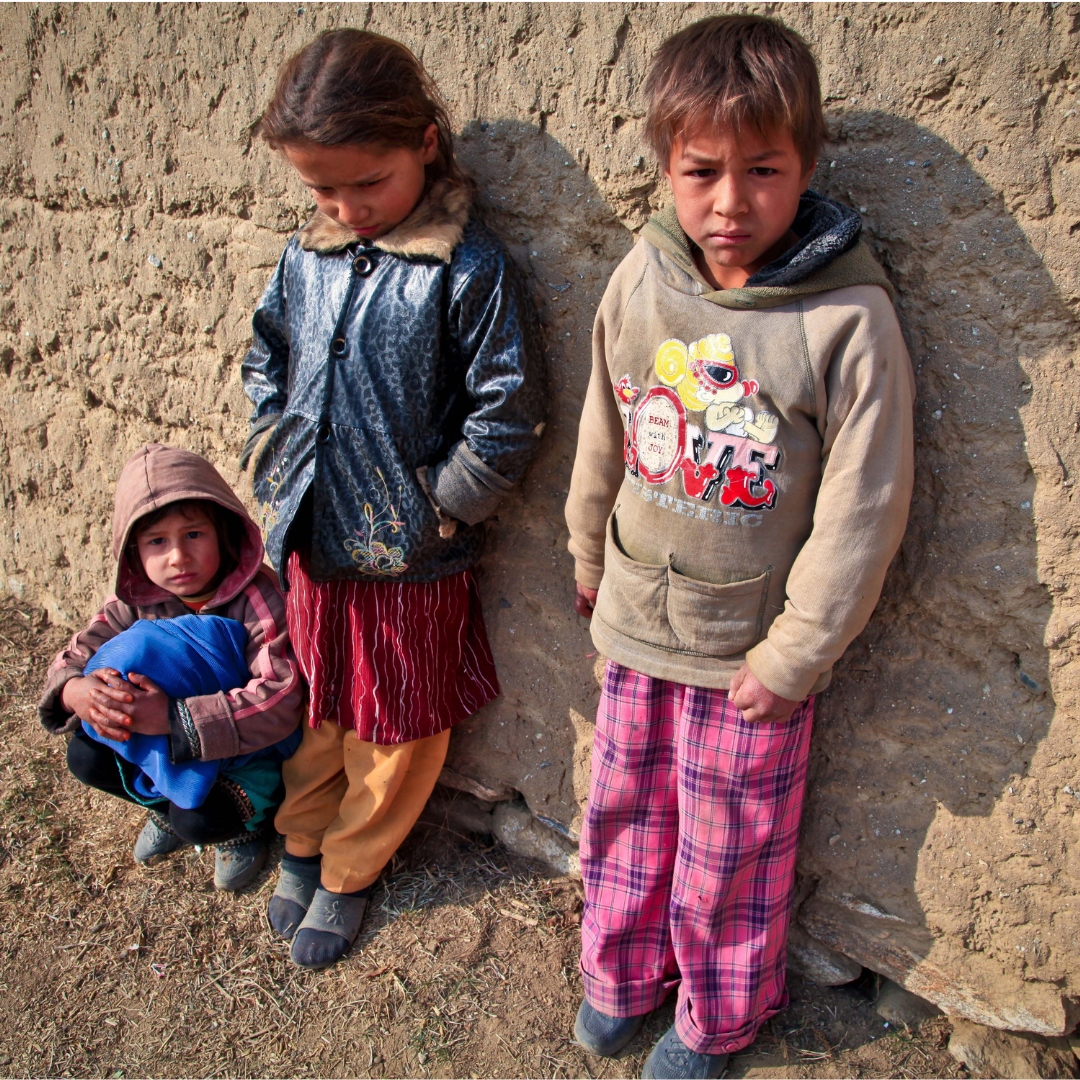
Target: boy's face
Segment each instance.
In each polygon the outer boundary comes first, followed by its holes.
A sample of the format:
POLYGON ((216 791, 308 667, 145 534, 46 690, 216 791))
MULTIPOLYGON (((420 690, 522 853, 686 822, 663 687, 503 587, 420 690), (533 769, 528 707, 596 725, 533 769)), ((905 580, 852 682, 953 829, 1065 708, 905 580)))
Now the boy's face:
POLYGON ((136 543, 144 571, 151 582, 178 597, 200 596, 208 591, 217 575, 221 564, 218 540, 213 523, 204 512, 196 510, 185 514, 175 510, 147 528, 140 530, 136 526, 136 543))
POLYGON ((287 144, 282 147, 283 153, 309 188, 318 208, 331 219, 353 230, 360 237, 375 239, 391 231, 411 213, 422 195, 426 181, 425 166, 434 162, 438 151, 438 128, 433 122, 426 131, 421 146, 416 149, 405 147, 386 148, 365 144, 328 146, 312 143, 287 144))
POLYGON ((777 131, 768 135, 751 130, 739 131, 702 127, 675 141, 666 174, 672 189, 677 214, 684 231, 699 247, 705 259, 698 259, 700 271, 715 288, 741 288, 749 277, 797 241, 790 229, 797 213, 800 197, 808 187, 815 163, 805 169, 788 131, 777 131))

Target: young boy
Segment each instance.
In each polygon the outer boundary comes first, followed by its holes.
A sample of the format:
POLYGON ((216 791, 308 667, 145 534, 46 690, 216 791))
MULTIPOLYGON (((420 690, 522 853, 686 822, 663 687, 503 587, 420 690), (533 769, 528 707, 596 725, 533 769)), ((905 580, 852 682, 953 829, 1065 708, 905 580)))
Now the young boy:
POLYGON ((885 276, 860 240, 856 213, 807 189, 825 133, 815 61, 802 38, 772 19, 722 15, 696 23, 662 45, 648 81, 647 135, 670 183, 675 205, 655 215, 609 284, 595 323, 593 364, 566 513, 577 582, 575 608, 592 621, 593 641, 608 660, 597 722, 591 789, 581 846, 585 893, 581 965, 586 993, 574 1031, 590 1052, 613 1056, 633 1038, 646 1014, 678 986, 676 1022, 649 1054, 644 1077, 720 1077, 729 1054, 750 1045, 762 1023, 785 1006, 785 951, 815 692, 828 685, 831 667, 868 620, 903 534, 912 486, 912 373, 885 276))
POLYGON ((83 783, 148 809, 148 818, 133 848, 136 862, 147 864, 187 843, 215 845, 215 887, 229 891, 241 890, 256 877, 265 861, 272 818, 281 794, 281 762, 297 747, 305 690, 288 637, 284 601, 272 572, 264 566, 261 533, 231 488, 209 462, 191 451, 153 444, 138 451, 123 467, 116 491, 112 550, 117 562, 115 592, 51 665, 38 711, 43 725, 52 733, 71 733, 66 756, 71 772, 83 783), (147 636, 147 623, 174 640, 147 636), (193 613, 217 619, 186 620, 193 613), (163 624, 177 622, 168 635, 163 624))

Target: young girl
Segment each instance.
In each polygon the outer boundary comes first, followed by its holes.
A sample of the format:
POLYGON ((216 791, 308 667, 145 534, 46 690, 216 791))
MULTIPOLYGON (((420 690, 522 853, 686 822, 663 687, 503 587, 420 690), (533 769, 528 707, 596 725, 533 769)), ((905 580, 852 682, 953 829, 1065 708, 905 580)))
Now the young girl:
POLYGON ((216 845, 215 887, 235 892, 256 877, 266 858, 269 817, 280 799, 281 760, 294 750, 303 706, 303 686, 287 637, 284 602, 272 573, 264 566, 261 533, 225 480, 200 455, 170 447, 150 444, 127 461, 116 488, 112 551, 118 562, 115 593, 53 663, 39 707, 40 720, 51 733, 73 732, 67 755, 69 768, 81 782, 148 808, 150 814, 133 850, 136 861, 145 864, 187 843, 216 845), (195 654, 187 672, 169 671, 168 657, 178 658, 185 643, 195 654), (178 620, 162 640, 137 645, 160 620, 178 620), (188 682, 187 696, 170 696, 148 676, 152 670, 163 684, 188 682), (191 667, 208 669, 200 692, 191 693, 191 667), (218 618, 192 621, 192 612, 218 618), (97 653, 114 654, 103 667, 97 653))
POLYGON ((284 769, 286 796, 274 824, 287 837, 280 880, 268 911, 271 924, 292 943, 292 960, 305 967, 323 968, 343 957, 358 934, 370 887, 414 824, 436 782, 446 754, 450 728, 497 695, 498 686, 472 568, 481 554, 485 520, 521 475, 537 447, 546 406, 537 317, 507 251, 470 213, 470 186, 456 166, 447 113, 421 64, 402 44, 364 31, 325 32, 286 63, 257 130, 270 146, 281 151, 311 192, 318 212, 290 241, 254 315, 254 343, 243 365, 244 388, 254 404, 250 445, 272 430, 255 463, 254 485, 271 559, 282 571, 291 637, 310 688, 310 719, 300 749, 284 769))

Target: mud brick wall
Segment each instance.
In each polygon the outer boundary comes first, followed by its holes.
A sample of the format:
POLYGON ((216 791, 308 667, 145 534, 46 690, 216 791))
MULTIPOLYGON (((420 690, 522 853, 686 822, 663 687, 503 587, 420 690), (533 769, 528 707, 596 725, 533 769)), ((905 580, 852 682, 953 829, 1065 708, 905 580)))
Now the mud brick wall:
MULTIPOLYGON (((447 780, 495 803, 503 836, 566 863, 580 819, 597 691, 587 630, 571 612, 571 568, 562 513, 589 361, 589 327, 606 279, 666 190, 641 143, 643 79, 651 52, 666 34, 721 6, 303 5, 7 5, 0 14, 0 580, 9 592, 46 606, 57 621, 77 624, 95 607, 111 574, 107 546, 111 488, 123 459, 144 441, 166 441, 205 453, 243 490, 235 464, 249 412, 238 381, 253 306, 289 234, 309 213, 307 194, 276 158, 247 135, 282 58, 327 25, 362 25, 404 39, 426 62, 454 108, 462 158, 482 188, 480 211, 505 239, 536 290, 553 374, 554 417, 539 460, 493 524, 481 582, 504 695, 456 736, 447 780)), ((770 5, 817 47, 833 134, 815 185, 862 210, 868 238, 893 280, 917 373, 917 490, 910 527, 872 624, 847 654, 820 705, 801 866, 802 931, 961 1015, 999 1026, 1059 1034, 1075 1024, 1080 991, 1078 704, 1075 475, 1080 461, 1080 387, 1074 369, 1080 277, 1080 6, 1076 5, 770 5)))

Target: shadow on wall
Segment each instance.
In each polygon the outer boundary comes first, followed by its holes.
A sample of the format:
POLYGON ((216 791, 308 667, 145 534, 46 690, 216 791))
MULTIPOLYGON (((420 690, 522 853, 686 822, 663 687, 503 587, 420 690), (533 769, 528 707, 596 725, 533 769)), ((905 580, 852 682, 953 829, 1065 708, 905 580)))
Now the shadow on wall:
POLYGON ((498 807, 501 834, 518 850, 563 866, 577 839, 578 808, 587 792, 593 721, 598 694, 587 627, 573 612, 573 574, 563 513, 590 364, 592 321, 609 277, 634 242, 571 150, 536 125, 507 119, 470 122, 458 136, 457 151, 462 164, 478 182, 478 214, 504 241, 530 281, 542 324, 551 388, 551 413, 539 456, 488 528, 488 547, 480 571, 485 618, 498 665, 502 696, 456 730, 447 764, 454 773, 480 780, 491 796, 522 795, 516 807, 498 807))
MULTIPOLYGON (((821 699, 800 863, 806 894, 798 919, 811 934, 953 1012, 997 1026, 1059 1034, 1071 1027, 1078 988, 1067 981, 1078 960, 1073 931, 1054 919, 1055 878, 1062 876, 1065 831, 1076 805, 1065 779, 1076 776, 1075 752, 1054 707, 1045 641, 1052 613, 1050 552, 1054 535, 1068 529, 1068 503, 1060 487, 1037 481, 1028 456, 1037 466, 1067 401, 1050 399, 1051 387, 1072 365, 1060 344, 1076 321, 1020 227, 965 157, 920 126, 891 115, 870 112, 845 115, 813 186, 863 211, 868 239, 898 290, 898 306, 916 372, 916 485, 909 529, 872 622, 838 665, 833 686, 821 699), (1036 522, 1045 548, 1040 566, 1036 522)), ((1059 668, 1053 676, 1058 695, 1071 698, 1076 677, 1059 668)))

